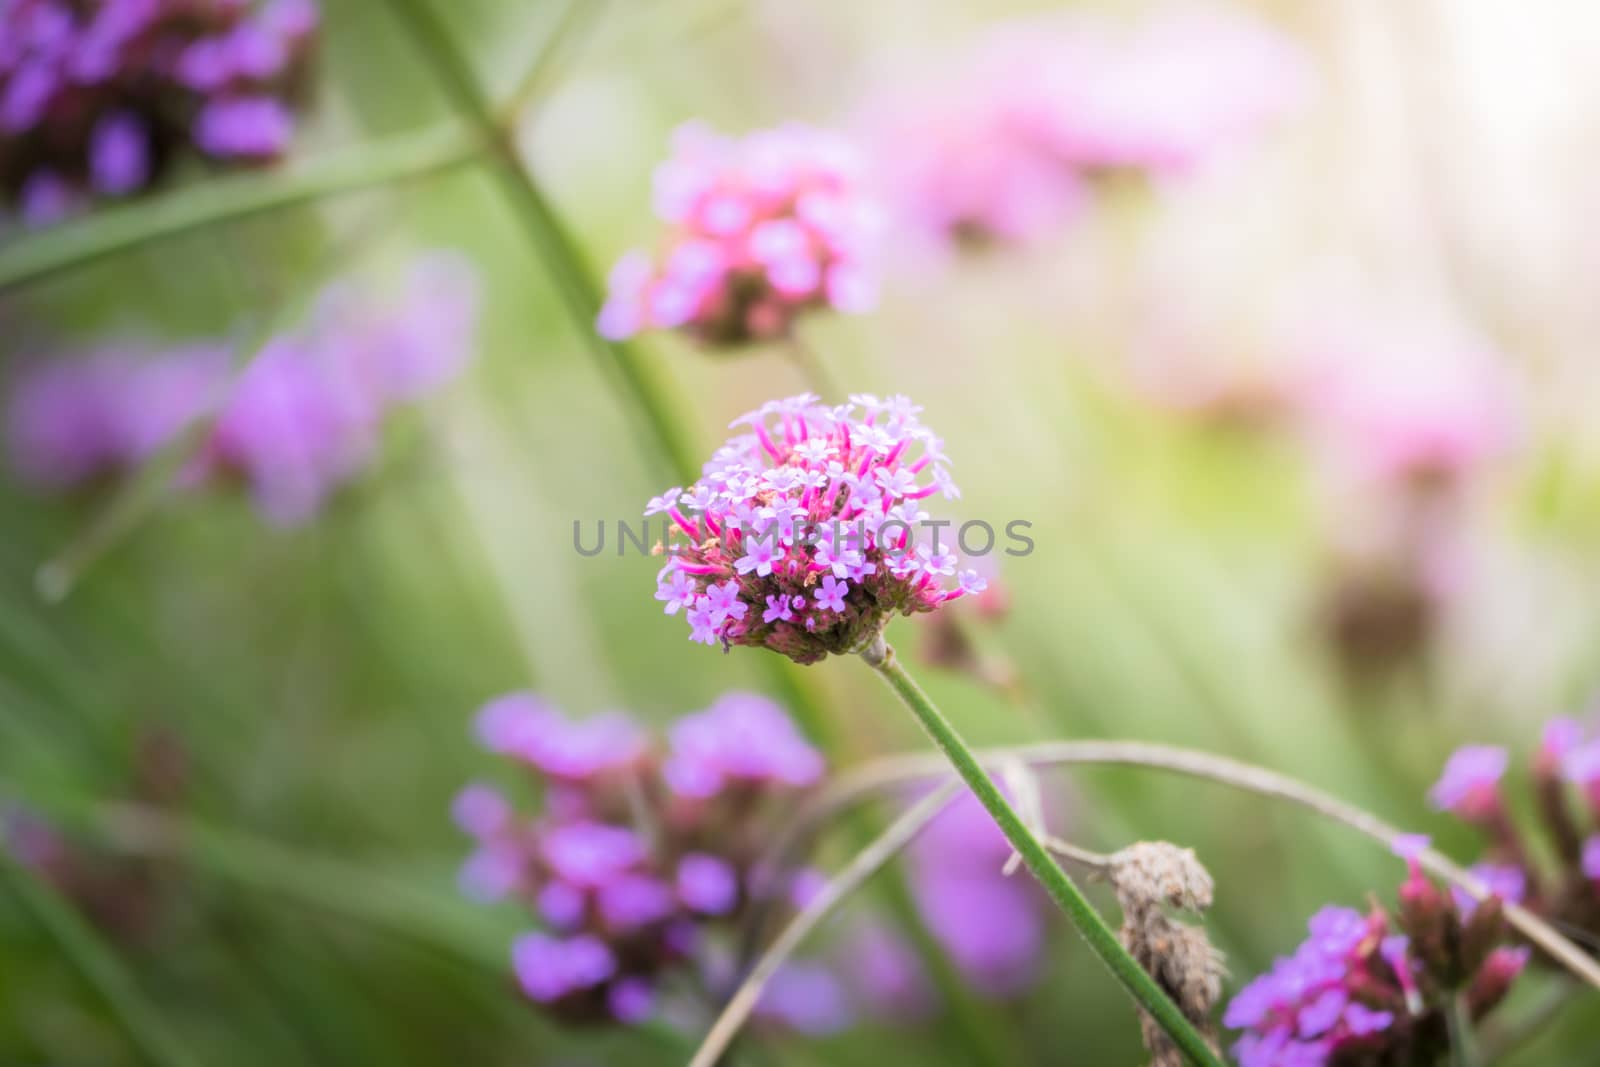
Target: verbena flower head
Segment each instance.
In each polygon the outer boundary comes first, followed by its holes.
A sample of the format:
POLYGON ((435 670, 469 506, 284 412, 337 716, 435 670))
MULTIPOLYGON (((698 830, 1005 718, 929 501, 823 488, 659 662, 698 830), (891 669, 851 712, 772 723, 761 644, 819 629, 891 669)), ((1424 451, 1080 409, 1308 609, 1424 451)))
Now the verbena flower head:
POLYGON ((62 217, 91 196, 121 197, 144 189, 185 146, 221 162, 255 162, 275 158, 286 148, 295 123, 288 104, 304 84, 320 15, 312 0, 81 0, 6 0, 0 4, 0 196, 14 203, 26 224, 43 225, 62 217))
MULTIPOLYGON (((1513 902, 1579 936, 1600 938, 1600 834, 1600 744, 1586 739, 1584 726, 1572 718, 1555 718, 1548 723, 1528 765, 1531 804, 1514 806, 1517 812, 1528 810, 1531 819, 1512 818, 1512 808, 1501 796, 1506 760, 1504 750, 1487 746, 1467 746, 1451 758, 1440 781, 1429 795, 1435 805, 1472 823, 1484 835, 1486 846, 1470 870, 1500 901, 1513 902), (1574 790, 1590 802, 1586 805, 1572 803, 1574 790)), ((1454 907, 1464 920, 1475 920, 1481 907, 1466 894, 1454 892, 1454 907)))
POLYGON ((138 465, 196 418, 214 409, 225 389, 230 366, 227 351, 215 347, 191 346, 156 355, 136 346, 103 349, 83 357, 61 358, 28 366, 15 381, 7 408, 7 434, 13 465, 24 481, 41 488, 64 489, 116 474, 138 465))
POLYGON ((269 339, 238 374, 223 345, 193 345, 158 353, 134 346, 103 350, 81 358, 60 358, 30 367, 14 383, 6 413, 12 463, 26 481, 62 489, 132 470, 198 420, 214 420, 184 480, 187 484, 223 477, 245 483, 268 521, 288 527, 309 521, 336 490, 360 473, 375 455, 384 418, 399 406, 419 399, 457 373, 473 353, 477 303, 475 281, 463 261, 436 253, 419 261, 392 302, 348 284, 337 284, 325 293, 309 323, 269 339))
POLYGON ((946 602, 983 589, 987 583, 972 569, 958 575, 959 556, 920 527, 927 516, 919 502, 940 491, 949 499, 960 495, 948 474, 940 442, 916 417, 920 409, 903 397, 854 396, 848 404, 830 408, 808 394, 770 403, 732 423, 750 429, 729 440, 705 466, 702 480, 687 489, 673 488, 650 502, 646 515, 665 515, 669 534, 656 595, 669 615, 683 611, 692 640, 710 645, 767 647, 801 663, 866 649, 892 616, 931 611, 946 602))
MULTIPOLYGON (((780 813, 823 774, 822 756, 802 739, 780 707, 754 694, 727 694, 707 710, 679 720, 666 747, 652 743, 644 730, 620 712, 574 720, 529 692, 496 697, 479 711, 474 729, 481 744, 531 773, 540 790, 540 803, 530 817, 494 788, 477 783, 461 791, 452 808, 453 821, 478 844, 461 871, 462 889, 477 899, 515 898, 528 908, 542 928, 517 940, 512 949, 512 965, 526 996, 568 1020, 636 1023, 655 1015, 663 983, 678 971, 715 969, 705 938, 735 930, 757 890, 753 870, 780 813)), ((816 1030, 830 1013, 818 1006, 823 977, 796 981, 795 998, 776 997, 769 1007, 796 1026, 816 1030)))
POLYGON ((671 228, 658 257, 637 250, 622 257, 611 274, 609 296, 597 324, 607 338, 623 339, 648 329, 682 329, 706 345, 729 346, 786 336, 801 312, 824 307, 851 313, 869 310, 876 298, 875 249, 879 227, 876 208, 864 191, 855 153, 840 135, 796 123, 734 139, 719 135, 694 122, 674 134, 674 154, 655 171, 655 212, 671 228))
POLYGON ((1450 811, 1469 821, 1480 821, 1494 817, 1503 808, 1499 785, 1509 762, 1509 753, 1503 747, 1474 745, 1460 748, 1449 759, 1440 778, 1429 793, 1430 803, 1437 809, 1450 811))
POLYGON ((1431 1064, 1450 1049, 1448 1009, 1457 996, 1464 997, 1475 1021, 1498 1004, 1527 959, 1526 949, 1503 943, 1509 935, 1496 898, 1464 915, 1450 897, 1424 879, 1416 862, 1421 838, 1402 843, 1409 873, 1395 917, 1375 904, 1366 914, 1344 907, 1325 907, 1308 922, 1308 938, 1290 956, 1277 959, 1271 970, 1246 985, 1227 1006, 1223 1025, 1245 1032, 1233 1049, 1241 1067, 1320 1067, 1337 1064, 1431 1064))

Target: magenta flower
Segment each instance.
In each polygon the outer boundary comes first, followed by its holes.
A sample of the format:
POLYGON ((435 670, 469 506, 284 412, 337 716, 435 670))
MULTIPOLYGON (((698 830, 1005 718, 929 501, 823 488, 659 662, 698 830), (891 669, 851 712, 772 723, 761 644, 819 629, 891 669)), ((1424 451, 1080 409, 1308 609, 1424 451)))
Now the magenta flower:
POLYGON ((603 336, 619 340, 648 329, 683 329, 707 345, 726 346, 787 336, 796 317, 808 309, 827 307, 850 313, 868 310, 874 301, 873 261, 878 227, 875 207, 864 194, 853 151, 839 136, 795 123, 737 139, 722 138, 700 124, 688 124, 674 134, 674 155, 658 167, 654 180, 656 213, 673 231, 664 250, 655 260, 639 251, 627 253, 611 272, 608 299, 596 323, 603 336))
POLYGON ((214 409, 225 388, 229 368, 227 352, 199 345, 157 356, 134 349, 108 349, 83 358, 63 358, 29 367, 19 375, 11 390, 6 419, 12 463, 25 481, 42 487, 67 489, 93 479, 119 474, 137 466, 191 423, 214 409))
POLYGON ((644 755, 645 735, 627 716, 615 712, 577 721, 567 719, 559 711, 530 692, 517 692, 493 700, 478 711, 477 736, 490 750, 525 762, 548 776, 565 782, 582 781, 627 770, 644 755))
POLYGON ((210 478, 231 478, 248 485, 267 520, 286 527, 304 523, 314 516, 334 492, 360 474, 376 454, 384 419, 399 405, 413 402, 454 375, 471 355, 477 288, 465 263, 436 253, 415 266, 398 301, 387 305, 344 285, 325 292, 311 324, 269 340, 241 374, 234 375, 230 353, 219 345, 194 345, 148 354, 131 347, 29 367, 14 383, 6 415, 12 463, 28 482, 62 488, 135 469, 196 421, 212 417, 213 423, 183 481, 191 486, 210 478))
POLYGON ((736 692, 723 695, 709 709, 680 719, 670 730, 671 749, 661 771, 670 789, 685 797, 709 797, 734 784, 796 788, 814 784, 823 774, 824 764, 821 754, 802 738, 787 715, 775 703, 757 694, 736 692))
POLYGON ((684 606, 694 642, 767 647, 804 664, 867 647, 893 615, 925 612, 984 587, 976 574, 966 574, 950 589, 942 580, 955 575, 960 559, 952 552, 916 542, 923 515, 917 503, 938 491, 951 499, 959 493, 947 474, 939 440, 916 420, 918 408, 903 397, 852 396, 850 404, 830 408, 807 395, 772 402, 734 422, 750 428, 717 451, 698 484, 654 499, 651 507, 668 518, 667 562, 657 576, 657 599, 666 601, 668 614, 684 606))
POLYGON ((1480 822, 1495 816, 1502 808, 1499 784, 1510 760, 1506 749, 1496 746, 1465 746, 1455 752, 1448 761, 1438 781, 1429 792, 1429 801, 1437 810, 1448 810, 1469 821, 1480 822))
POLYGON ((0 5, 0 191, 14 198, 27 225, 44 225, 69 213, 90 191, 106 197, 122 197, 147 187, 185 144, 214 159, 258 161, 278 157, 286 148, 294 124, 288 105, 305 87, 319 14, 310 0, 279 0, 197 4, 179 0, 13 0, 0 5))
POLYGON ((754 1013, 757 1018, 778 1023, 797 1032, 813 1036, 833 1034, 845 1029, 854 1021, 854 1015, 847 990, 830 968, 816 961, 792 959, 785 962, 772 977, 763 991, 754 1013))
POLYGON ((1586 877, 1600 886, 1600 833, 1589 838, 1584 844, 1581 857, 1581 870, 1586 877))
POLYGON ((1327 907, 1310 919, 1308 940, 1242 989, 1227 1006, 1223 1025, 1244 1032, 1233 1051, 1241 1067, 1325 1067, 1346 1063, 1431 1063, 1449 1052, 1446 1011, 1456 996, 1464 996, 1476 1020, 1499 1003, 1526 961, 1526 949, 1503 943, 1510 933, 1498 911, 1482 909, 1463 916, 1448 897, 1423 879, 1415 859, 1420 846, 1412 839, 1396 850, 1408 857, 1409 874, 1395 919, 1375 903, 1366 915, 1347 908, 1327 907))
POLYGON ((1583 790, 1593 810, 1600 815, 1600 740, 1595 740, 1571 749, 1561 761, 1562 772, 1566 779, 1583 790))
MULTIPOLYGON (((1527 873, 1521 868, 1512 864, 1478 863, 1469 868, 1469 872, 1483 882, 1492 894, 1506 902, 1521 904, 1526 899, 1528 888, 1527 873)), ((1477 905, 1477 900, 1459 887, 1452 887, 1452 893, 1457 909, 1465 920, 1470 918, 1477 905)))
POLYGON ((616 713, 574 721, 531 693, 517 692, 491 700, 478 713, 474 730, 482 745, 536 775, 541 803, 532 817, 521 817, 502 794, 487 785, 469 785, 455 798, 451 816, 477 846, 459 875, 463 892, 484 902, 510 897, 525 906, 547 930, 516 941, 512 965, 527 996, 567 1019, 635 1024, 655 1015, 663 989, 684 984, 675 972, 691 968, 715 969, 701 942, 704 929, 734 929, 750 896, 753 868, 774 828, 770 821, 799 789, 818 781, 823 771, 821 755, 803 740, 780 707, 754 694, 727 694, 709 709, 678 721, 664 753, 627 717, 616 713))

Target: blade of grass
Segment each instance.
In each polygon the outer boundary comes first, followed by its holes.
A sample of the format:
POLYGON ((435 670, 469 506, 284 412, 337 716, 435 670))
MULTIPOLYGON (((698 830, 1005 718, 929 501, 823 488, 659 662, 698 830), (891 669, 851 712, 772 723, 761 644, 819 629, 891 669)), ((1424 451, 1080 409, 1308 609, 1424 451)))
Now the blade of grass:
POLYGON ((184 1046, 145 997, 110 946, 106 945, 92 927, 49 886, 0 846, 0 869, 21 904, 58 944, 63 955, 89 986, 103 999, 143 1058, 157 1067, 197 1067, 199 1062, 184 1046))

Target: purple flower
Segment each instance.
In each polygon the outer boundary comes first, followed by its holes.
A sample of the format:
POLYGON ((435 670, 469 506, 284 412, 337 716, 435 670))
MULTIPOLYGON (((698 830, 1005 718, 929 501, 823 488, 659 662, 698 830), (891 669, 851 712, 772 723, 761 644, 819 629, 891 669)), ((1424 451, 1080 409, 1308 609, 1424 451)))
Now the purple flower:
POLYGON ((848 582, 835 579, 831 574, 823 578, 822 583, 813 591, 819 610, 829 610, 842 613, 846 610, 844 598, 849 590, 848 582))
POLYGON ((537 894, 536 903, 539 914, 554 928, 565 931, 574 929, 581 923, 587 908, 587 894, 583 891, 563 881, 550 881, 540 888, 537 894))
POLYGON ((740 575, 747 575, 753 572, 762 578, 772 574, 774 566, 782 562, 784 554, 782 547, 773 540, 754 537, 745 537, 746 553, 735 562, 736 569, 740 575))
POLYGON ((482 845, 470 856, 461 869, 458 880, 462 890, 468 897, 489 903, 503 898, 522 885, 528 859, 521 850, 512 843, 501 841, 491 841, 482 845))
POLYGON ((1467 820, 1480 821, 1492 817, 1501 810, 1499 783, 1508 765, 1509 757, 1506 749, 1496 746, 1465 746, 1456 751, 1449 759, 1438 781, 1429 792, 1429 801, 1438 810, 1450 811, 1467 820))
POLYGON ((814 783, 823 773, 822 756, 799 735, 790 719, 778 705, 756 694, 729 692, 707 710, 681 719, 670 731, 671 749, 662 771, 671 789, 684 796, 710 797, 732 783, 800 787, 814 783))
POLYGON ((90 147, 90 164, 93 185, 98 192, 108 196, 119 196, 138 190, 149 180, 151 168, 149 134, 143 122, 135 116, 126 112, 114 112, 101 119, 95 128, 90 147))
POLYGON ((1581 868, 1585 876, 1595 882, 1600 884, 1600 834, 1588 838, 1583 847, 1581 859, 1581 868))
POLYGON ((803 1034, 821 1036, 839 1032, 850 1025, 854 1014, 842 983, 825 965, 812 961, 791 959, 783 964, 768 983, 755 1010, 757 1017, 778 1022, 803 1034))
POLYGON ((608 1008, 615 1019, 626 1025, 635 1025, 649 1019, 654 1013, 656 1002, 655 988, 648 981, 634 977, 620 979, 609 988, 607 999, 608 1008))
POLYGON ((42 228, 64 219, 75 210, 77 198, 71 186, 53 170, 41 169, 30 174, 23 184, 20 195, 20 216, 24 225, 30 228, 42 228))
POLYGON ((626 874, 618 877, 601 886, 598 891, 599 912, 609 928, 619 933, 629 933, 650 925, 665 921, 675 913, 677 902, 672 887, 658 879, 643 874, 626 874))
POLYGON ((551 937, 540 933, 528 933, 517 939, 512 950, 513 967, 523 989, 530 998, 539 1003, 552 1003, 572 994, 599 987, 610 979, 617 969, 615 956, 602 940, 591 935, 579 935, 564 939, 551 937))
POLYGON ((556 876, 579 888, 601 888, 626 873, 644 860, 646 853, 643 842, 633 831, 626 828, 590 822, 579 822, 554 828, 541 837, 540 854, 556 876))
MULTIPOLYGON (((1527 892, 1527 873, 1516 865, 1504 864, 1479 863, 1470 868, 1469 872, 1483 882, 1492 894, 1509 903, 1523 903, 1527 892)), ((1478 905, 1476 899, 1459 887, 1452 887, 1451 891, 1458 910, 1464 919, 1469 918, 1478 905)))
POLYGON ((284 151, 293 133, 294 119, 286 107, 273 97, 256 97, 218 98, 204 107, 195 120, 193 130, 194 142, 207 154, 226 159, 260 160, 273 158, 284 151))
POLYGON ((717 916, 728 914, 736 907, 739 897, 739 879, 736 871, 730 863, 714 855, 698 852, 685 855, 678 863, 676 882, 679 899, 690 909, 704 915, 717 916))
POLYGON ((492 700, 478 712, 477 737, 492 751, 519 759, 560 780, 577 781, 624 769, 635 762, 644 752, 644 736, 630 718, 617 712, 577 721, 568 720, 543 700, 527 692, 515 692, 492 700))
POLYGON ((1561 764, 1562 772, 1566 779, 1584 791, 1595 811, 1600 813, 1600 739, 1578 746, 1567 753, 1561 764))
POLYGON ((292 122, 286 103, 302 87, 317 13, 310 0, 281 0, 265 4, 244 0, 199 4, 183 0, 97 0, 91 3, 58 3, 54 0, 15 0, 0 4, 0 188, 19 191, 19 207, 31 224, 43 224, 52 213, 26 184, 42 165, 50 167, 59 186, 53 202, 68 205, 90 190, 107 197, 121 197, 150 185, 159 167, 189 146, 215 158, 259 160, 277 156, 286 146, 292 122), (180 132, 188 125, 190 144, 185 146, 180 132))
POLYGON ((915 523, 926 517, 913 504, 936 492, 952 493, 939 440, 915 419, 919 408, 903 397, 852 396, 850 404, 829 408, 804 395, 769 403, 732 423, 750 430, 732 439, 708 462, 701 481, 668 502, 664 493, 649 506, 667 512, 679 542, 657 577, 657 598, 670 604, 687 602, 689 585, 701 593, 687 614, 693 641, 767 647, 802 663, 867 647, 893 614, 923 614, 980 588, 970 577, 951 590, 939 580, 957 573, 957 556, 910 545, 915 523), (759 617, 746 608, 764 604, 759 617))
POLYGON ((901 937, 881 922, 864 922, 850 928, 840 947, 838 968, 858 1000, 866 1005, 875 1016, 894 1021, 920 1021, 931 1017, 938 1007, 938 996, 916 951, 901 937))
POLYGON ((458 793, 452 807, 452 816, 456 824, 465 832, 477 838, 488 838, 501 834, 511 823, 511 808, 505 797, 497 789, 481 784, 474 784, 468 786, 458 793))

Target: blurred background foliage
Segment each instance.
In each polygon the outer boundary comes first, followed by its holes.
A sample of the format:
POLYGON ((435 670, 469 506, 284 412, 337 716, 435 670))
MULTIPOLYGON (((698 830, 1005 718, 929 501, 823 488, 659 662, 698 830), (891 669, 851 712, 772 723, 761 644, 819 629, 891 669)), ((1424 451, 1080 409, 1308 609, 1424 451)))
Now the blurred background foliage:
MULTIPOLYGON (((302 530, 268 528, 241 495, 184 495, 144 502, 102 542, 114 493, 45 500, 15 484, 0 489, 0 800, 20 803, 119 856, 151 856, 130 937, 112 942, 24 890, 0 894, 0 1063, 123 1064, 175 1044, 172 1063, 609 1064, 674 1062, 686 1049, 663 1031, 561 1031, 519 1000, 504 950, 524 917, 460 899, 453 880, 466 846, 447 818, 453 792, 487 768, 467 732, 472 709, 505 689, 534 688, 576 714, 618 706, 660 723, 740 686, 785 700, 839 767, 922 744, 907 718, 855 663, 800 670, 769 657, 690 648, 650 601, 651 561, 572 552, 572 521, 633 519, 642 500, 679 479, 616 369, 560 295, 561 269, 588 276, 650 231, 648 176, 674 125, 694 116, 735 131, 790 118, 838 121, 902 53, 946 45, 1026 6, 902 0, 872 4, 653 0, 625 4, 475 1, 433 5, 433 16, 494 99, 511 92, 569 16, 577 20, 516 134, 517 147, 576 240, 582 262, 552 262, 486 157, 413 179, 186 231, 0 293, 0 354, 8 360, 105 336, 248 339, 300 317, 322 282, 349 273, 380 275, 418 250, 450 246, 473 258, 486 284, 479 356, 461 381, 392 428, 382 465, 302 530), (145 825, 118 806, 178 778, 177 828, 145 825), (83 569, 58 603, 41 594, 40 567, 64 558, 83 569)), ((1582 706, 1599 683, 1600 459, 1595 419, 1592 189, 1600 188, 1594 14, 1574 5, 1283 0, 1261 8, 1307 42, 1324 83, 1314 109, 1243 167, 1167 193, 1115 188, 1086 223, 1045 246, 893 276, 880 313, 807 322, 805 339, 849 391, 911 393, 956 458, 965 515, 1031 521, 1037 551, 1002 563, 1014 610, 983 642, 1015 662, 1022 693, 1010 699, 955 673, 930 674, 926 684, 972 742, 1111 736, 1195 746, 1292 773, 1470 856, 1470 838, 1425 808, 1422 795, 1448 751, 1466 739, 1530 748, 1538 722, 1582 706), (1326 512, 1300 450, 1282 438, 1173 417, 1129 391, 1115 369, 1150 295, 1140 271, 1164 242, 1186 250, 1220 319, 1247 319, 1256 301, 1305 262, 1337 256, 1386 298, 1450 299, 1536 382, 1529 436, 1495 482, 1480 532, 1485 565, 1430 658, 1374 685, 1343 680, 1314 626, 1327 561, 1326 512)), ((1218 881, 1210 927, 1238 982, 1296 943, 1307 915, 1328 900, 1354 905, 1399 881, 1398 863, 1351 833, 1247 796, 1143 771, 1078 770, 1054 820, 1092 848, 1160 837, 1195 847, 1218 881)), ((750 1042, 753 1063, 972 1062, 974 1046, 1016 1063, 1136 1063, 1132 1009, 1060 923, 1047 978, 1014 1004, 970 1004, 909 1032, 863 1026, 831 1039, 750 1042)), ((432 58, 443 42, 409 32, 404 4, 326 0, 319 92, 295 155, 302 162, 457 119, 432 58)), ((719 358, 655 335, 627 356, 675 415, 693 455, 707 455, 735 413, 807 385, 778 352, 719 358)), ((1575 1004, 1506 1063, 1600 1063, 1600 1015, 1575 1004)), ((916 623, 898 622, 889 637, 914 646, 916 623)), ((882 886, 852 908, 884 905, 882 886)))

